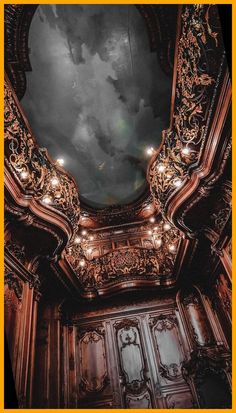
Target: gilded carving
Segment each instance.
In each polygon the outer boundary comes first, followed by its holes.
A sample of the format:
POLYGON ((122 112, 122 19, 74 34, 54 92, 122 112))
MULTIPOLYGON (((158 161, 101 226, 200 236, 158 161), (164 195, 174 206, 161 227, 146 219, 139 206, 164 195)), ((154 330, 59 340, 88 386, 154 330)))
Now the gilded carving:
POLYGON ((211 10, 212 6, 207 6, 206 5, 192 5, 184 6, 181 18, 182 20, 182 30, 178 44, 176 92, 173 117, 173 125, 170 130, 163 131, 163 145, 150 167, 149 176, 150 188, 156 202, 162 211, 164 208, 164 204, 169 196, 182 185, 189 175, 191 166, 197 162, 200 157, 206 131, 206 120, 212 100, 215 86, 221 70, 222 61, 219 50, 219 33, 212 30, 210 20, 211 10), (212 50, 220 55, 218 61, 216 55, 212 57, 212 50))
MULTIPOLYGON (((149 232, 151 232, 151 238, 155 244, 155 249, 151 244, 148 248, 131 246, 116 248, 101 256, 90 259, 87 258, 87 254, 88 246, 92 251, 92 247, 97 240, 90 243, 90 241, 78 243, 72 242, 64 253, 67 260, 79 279, 83 288, 95 290, 113 283, 138 279, 162 282, 164 276, 171 278, 173 275, 174 264, 180 243, 181 235, 177 229, 162 219, 157 221, 156 229, 151 231, 149 227, 143 227, 139 230, 145 232, 143 236, 147 237, 149 232)), ((93 237, 98 238, 104 235, 98 233, 93 237)), ((132 233, 133 228, 129 228, 130 232, 132 233)))
POLYGON ((12 173, 19 183, 26 194, 30 194, 36 200, 40 202, 45 206, 54 208, 65 215, 69 220, 76 231, 77 230, 80 211, 80 205, 77 187, 72 179, 65 173, 49 160, 46 150, 38 147, 33 136, 28 128, 20 111, 17 105, 8 81, 5 81, 4 96, 5 141, 5 156, 7 164, 12 173))

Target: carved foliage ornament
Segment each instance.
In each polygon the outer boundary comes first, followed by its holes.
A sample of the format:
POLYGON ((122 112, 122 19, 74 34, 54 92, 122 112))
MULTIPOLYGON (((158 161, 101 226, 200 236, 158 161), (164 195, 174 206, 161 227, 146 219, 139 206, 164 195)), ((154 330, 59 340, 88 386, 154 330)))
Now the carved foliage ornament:
POLYGON ((163 146, 150 167, 149 174, 150 187, 156 202, 162 211, 167 198, 177 189, 182 186, 183 182, 188 176, 190 167, 199 160, 206 133, 207 118, 211 112, 214 99, 215 90, 218 84, 224 59, 224 54, 219 46, 221 42, 220 36, 211 22, 218 23, 215 6, 198 5, 184 5, 181 18, 182 30, 178 44, 177 69, 176 92, 172 128, 163 132, 163 146))
POLYGON ((79 216, 80 212, 78 190, 72 178, 71 178, 48 159, 46 150, 38 147, 33 136, 27 126, 15 100, 9 81, 5 81, 4 98, 5 140, 5 158, 8 166, 14 176, 18 181, 26 194, 30 194, 36 200, 43 203, 43 205, 52 207, 64 214, 76 230, 78 226, 79 216))
MULTIPOLYGON (((99 257, 90 260, 85 257, 86 250, 83 249, 83 245, 72 243, 66 250, 66 259, 69 263, 77 275, 83 287, 95 289, 117 281, 118 282, 125 280, 142 278, 143 279, 160 279, 160 276, 172 276, 176 257, 180 241, 180 232, 175 228, 170 226, 166 231, 159 229, 154 235, 156 248, 128 247, 118 248, 99 257)), ((158 228, 164 228, 167 223, 163 220, 158 223, 158 228)))
POLYGON ((7 284, 9 288, 10 289, 14 291, 18 299, 21 300, 22 298, 23 288, 22 283, 19 279, 14 273, 10 271, 6 271, 4 278, 4 284, 7 284))

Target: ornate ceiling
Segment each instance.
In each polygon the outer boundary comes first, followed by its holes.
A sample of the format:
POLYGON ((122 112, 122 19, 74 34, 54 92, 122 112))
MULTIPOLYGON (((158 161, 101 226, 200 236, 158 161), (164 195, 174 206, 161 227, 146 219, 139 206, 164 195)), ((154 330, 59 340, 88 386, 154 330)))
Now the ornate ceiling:
POLYGON ((162 71, 156 52, 151 52, 145 20, 134 5, 66 5, 41 5, 34 14, 29 33, 29 54, 32 71, 26 73, 27 87, 21 103, 41 146, 45 146, 54 160, 63 156, 65 169, 73 175, 79 187, 81 199, 92 207, 103 208, 107 206, 128 204, 137 199, 147 189, 146 172, 149 156, 144 154, 147 147, 158 147, 161 140, 161 131, 169 125, 169 115, 172 76, 168 76, 162 71))
MULTIPOLYGON (((75 182, 71 175, 53 159, 38 143, 42 137, 38 137, 36 129, 32 130, 19 102, 27 89, 25 71, 30 70, 30 61, 27 48, 30 23, 36 7, 10 5, 5 7, 6 49, 5 117, 5 166, 6 208, 8 219, 17 221, 18 232, 16 238, 24 236, 26 245, 31 245, 31 256, 26 251, 24 262, 30 272, 40 268, 45 283, 45 268, 49 267, 58 281, 73 295, 91 298, 129 289, 156 287, 161 290, 172 288, 186 278, 186 272, 194 261, 203 263, 209 253, 209 239, 214 241, 217 249, 217 233, 218 211, 222 210, 220 200, 218 210, 214 210, 218 192, 224 188, 227 197, 228 187, 226 183, 230 160, 231 140, 230 118, 231 102, 231 89, 216 6, 197 5, 178 7, 177 30, 173 32, 173 23, 166 17, 171 8, 176 22, 176 6, 142 6, 138 7, 147 27, 151 50, 157 52, 161 69, 170 75, 173 70, 173 83, 170 110, 170 127, 162 132, 162 144, 154 153, 148 164, 147 179, 149 186, 139 199, 130 204, 98 209, 85 205, 75 182), (174 55, 174 67, 170 64, 174 55), (32 249, 35 253, 32 260, 32 249)), ((155 149, 159 144, 159 137, 156 137, 155 149)))

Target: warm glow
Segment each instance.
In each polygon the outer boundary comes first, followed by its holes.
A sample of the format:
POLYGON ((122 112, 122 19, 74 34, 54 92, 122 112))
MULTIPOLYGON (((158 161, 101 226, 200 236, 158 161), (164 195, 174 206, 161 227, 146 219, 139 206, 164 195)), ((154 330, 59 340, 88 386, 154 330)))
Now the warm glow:
POLYGON ((92 250, 92 248, 88 248, 87 251, 88 254, 91 254, 92 250))
POLYGON ((176 249, 174 244, 170 244, 169 247, 169 251, 174 252, 175 250, 176 249))
POLYGON ((58 158, 56 161, 58 165, 63 166, 64 164, 64 159, 62 158, 58 158))
POLYGON ((82 267, 86 266, 85 265, 85 260, 80 260, 79 265, 82 267))
POLYGON ((74 243, 79 244, 81 242, 81 238, 77 236, 78 237, 75 237, 74 243))
POLYGON ((158 172, 164 172, 166 168, 165 165, 161 164, 157 167, 158 172))
POLYGON ((92 241, 94 240, 94 236, 90 235, 92 236, 89 236, 89 240, 92 241))
POLYGON ((57 186, 59 183, 59 179, 57 177, 53 177, 50 182, 51 182, 52 186, 57 186))
POLYGON ((150 229, 148 232, 149 235, 152 235, 152 231, 150 229))
POLYGON ((164 230, 167 231, 171 228, 170 224, 169 223, 165 223, 163 226, 164 230))
POLYGON ((182 183, 183 182, 179 179, 177 179, 173 181, 173 185, 176 187, 180 187, 182 183))
POLYGON ((87 231, 85 230, 83 230, 82 233, 83 236, 87 235, 87 231))
POLYGON ((29 175, 27 171, 23 171, 20 173, 20 177, 24 180, 28 178, 28 174, 29 175))
POLYGON ((155 218, 153 217, 152 217, 148 220, 152 223, 156 222, 155 221, 155 218))
POLYGON ((157 239, 156 242, 157 246, 161 246, 162 244, 162 240, 161 239, 157 239))
POLYGON ((183 153, 181 154, 188 155, 190 154, 190 149, 188 147, 183 147, 185 148, 182 148, 181 152, 183 153))
POLYGON ((154 148, 153 147, 149 147, 146 149, 146 153, 148 156, 152 156, 154 152, 154 148))
POLYGON ((42 200, 45 204, 51 204, 52 203, 52 199, 49 195, 45 195, 42 200))

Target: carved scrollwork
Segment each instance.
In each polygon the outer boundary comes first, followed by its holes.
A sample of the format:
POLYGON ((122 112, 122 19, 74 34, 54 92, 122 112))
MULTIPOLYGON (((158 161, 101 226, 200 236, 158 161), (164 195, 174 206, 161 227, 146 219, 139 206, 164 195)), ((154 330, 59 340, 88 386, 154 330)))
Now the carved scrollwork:
POLYGON ((72 179, 49 159, 46 150, 38 147, 22 115, 14 97, 9 81, 5 81, 4 109, 5 121, 5 158, 8 167, 26 194, 32 196, 36 200, 43 203, 44 207, 54 208, 66 216, 75 230, 77 230, 80 211, 80 205, 77 187, 72 179))
POLYGON ((163 212, 165 202, 170 195, 181 186, 188 177, 190 172, 190 167, 200 159, 206 132, 207 119, 221 72, 223 63, 222 51, 219 45, 221 40, 218 28, 213 27, 217 20, 216 11, 213 6, 198 5, 184 5, 181 18, 182 30, 178 44, 176 92, 173 117, 173 125, 170 130, 163 131, 163 145, 150 167, 149 172, 149 179, 151 191, 157 204, 163 212))
POLYGON ((177 327, 177 319, 175 314, 161 314, 157 316, 150 317, 149 323, 152 329, 153 338, 155 342, 158 355, 158 363, 159 367, 160 375, 164 378, 171 381, 182 378, 182 374, 181 369, 183 359, 183 355, 177 327))
POLYGON ((138 321, 135 319, 125 319, 114 324, 116 331, 117 343, 120 359, 121 383, 124 387, 125 392, 133 394, 140 394, 146 388, 148 380, 146 376, 146 366, 142 346, 138 321), (132 360, 132 363, 129 361, 132 360))
POLYGON ((4 246, 5 250, 6 250, 13 254, 17 260, 21 262, 24 266, 26 260, 25 247, 22 245, 17 244, 14 242, 9 241, 11 240, 7 240, 6 242, 5 240, 4 246))
POLYGON ((10 290, 11 288, 15 293, 18 299, 21 300, 22 298, 23 288, 22 283, 14 273, 10 271, 6 271, 4 278, 4 284, 7 284, 10 290))
POLYGON ((93 330, 92 331, 90 327, 90 331, 85 332, 82 336, 79 341, 80 367, 81 372, 80 391, 87 393, 94 393, 101 392, 106 387, 109 382, 108 374, 107 369, 106 354, 105 343, 103 334, 101 335, 97 330, 93 330))
POLYGON ((100 288, 124 281, 132 280, 155 281, 159 284, 162 276, 172 278, 175 261, 180 243, 181 235, 179 231, 164 220, 157 223, 159 228, 153 235, 152 243, 152 248, 136 247, 120 247, 108 252, 102 256, 90 259, 86 258, 86 246, 88 250, 89 243, 84 246, 84 243, 78 244, 72 242, 65 251, 65 257, 68 262, 79 279, 84 289, 90 289, 97 290, 100 288), (153 244, 156 244, 154 249, 153 244))

